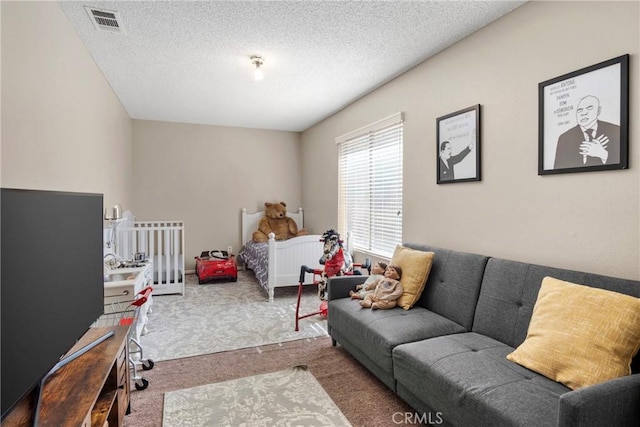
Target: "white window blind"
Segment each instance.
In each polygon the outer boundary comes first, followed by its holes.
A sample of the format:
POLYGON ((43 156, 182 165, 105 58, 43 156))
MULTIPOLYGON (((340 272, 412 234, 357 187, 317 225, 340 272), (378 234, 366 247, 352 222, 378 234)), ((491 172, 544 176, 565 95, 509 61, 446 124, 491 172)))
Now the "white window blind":
POLYGON ((397 244, 401 243, 402 235, 403 143, 403 113, 399 113, 337 138, 336 141, 339 145, 339 209, 338 228, 341 233, 349 232, 353 249, 373 255, 390 258, 397 244))

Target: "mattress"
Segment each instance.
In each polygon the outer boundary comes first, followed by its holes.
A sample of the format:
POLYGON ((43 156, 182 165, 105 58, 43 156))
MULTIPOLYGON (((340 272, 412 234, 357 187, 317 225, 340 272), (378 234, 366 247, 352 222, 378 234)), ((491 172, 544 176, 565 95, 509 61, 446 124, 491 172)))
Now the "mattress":
POLYGON ((155 255, 153 261, 154 271, 153 273, 154 283, 175 283, 174 276, 176 258, 177 256, 177 263, 178 267, 177 271, 178 277, 178 282, 182 282, 184 275, 183 267, 184 265, 184 255, 180 254, 181 255, 171 255, 167 256, 163 254, 160 261, 160 255, 155 255), (161 260, 162 265, 159 264, 161 260), (162 271, 158 272, 160 268, 162 271))

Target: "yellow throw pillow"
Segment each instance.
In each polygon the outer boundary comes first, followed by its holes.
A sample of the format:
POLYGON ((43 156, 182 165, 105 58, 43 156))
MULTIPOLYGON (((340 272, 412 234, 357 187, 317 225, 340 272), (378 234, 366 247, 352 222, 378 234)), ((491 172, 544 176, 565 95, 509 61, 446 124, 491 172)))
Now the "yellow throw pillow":
POLYGON ((397 245, 389 265, 396 265, 402 269, 402 276, 400 281, 403 288, 403 295, 398 299, 397 304, 408 311, 419 299, 424 289, 432 264, 434 253, 411 249, 401 245, 397 245))
POLYGON ((506 358, 565 385, 573 390, 631 374, 630 364, 640 347, 640 299, 612 291, 575 284, 546 276, 542 282, 525 341, 506 358))

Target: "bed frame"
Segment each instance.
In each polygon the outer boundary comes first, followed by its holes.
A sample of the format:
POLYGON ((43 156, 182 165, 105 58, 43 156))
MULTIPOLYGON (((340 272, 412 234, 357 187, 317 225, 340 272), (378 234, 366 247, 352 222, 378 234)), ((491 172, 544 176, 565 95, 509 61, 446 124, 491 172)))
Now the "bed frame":
POLYGON ((118 241, 119 255, 124 259, 132 259, 135 252, 142 252, 146 253, 146 258, 153 261, 153 295, 174 294, 184 295, 185 285, 185 259, 184 254, 185 244, 184 221, 126 221, 118 227, 118 241))
MULTIPOLYGON (((312 268, 320 268, 319 260, 323 251, 323 244, 320 240, 321 235, 309 235, 292 238, 285 241, 276 241, 273 237, 268 240, 268 277, 267 290, 270 302, 274 300, 274 291, 275 287, 294 286, 299 283, 301 266, 305 265, 312 268)), ((259 221, 264 215, 264 211, 249 213, 243 208, 241 225, 242 231, 242 245, 251 240, 253 232, 257 230, 259 221)), ((299 207, 297 212, 287 212, 287 216, 294 219, 299 228, 303 228, 303 209, 299 207)), ((312 275, 308 275, 304 284, 313 284, 313 279, 312 275)))

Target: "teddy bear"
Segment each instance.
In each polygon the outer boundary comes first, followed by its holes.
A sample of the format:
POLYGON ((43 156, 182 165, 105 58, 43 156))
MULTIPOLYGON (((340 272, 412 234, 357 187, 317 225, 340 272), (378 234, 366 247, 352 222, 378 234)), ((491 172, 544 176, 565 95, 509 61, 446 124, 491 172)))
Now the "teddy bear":
POLYGON ((296 222, 291 218, 287 216, 286 206, 286 202, 270 203, 265 203, 265 216, 260 219, 257 230, 253 233, 252 238, 254 242, 267 242, 269 238, 269 233, 275 233, 275 240, 287 240, 287 239, 308 234, 307 230, 303 229, 298 229, 296 222))

